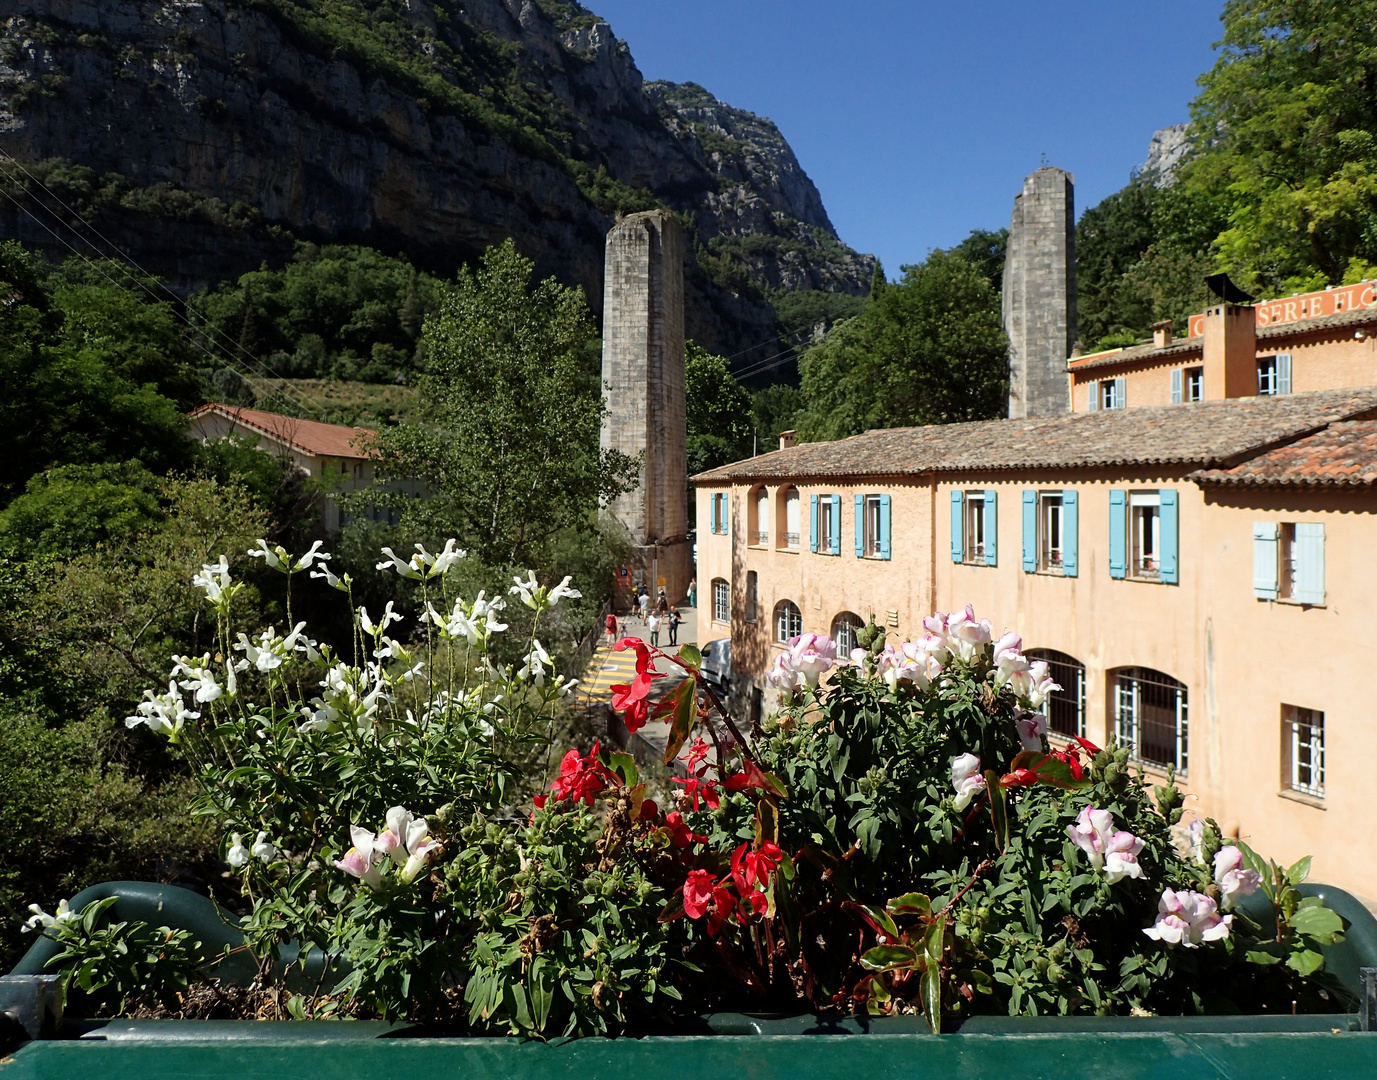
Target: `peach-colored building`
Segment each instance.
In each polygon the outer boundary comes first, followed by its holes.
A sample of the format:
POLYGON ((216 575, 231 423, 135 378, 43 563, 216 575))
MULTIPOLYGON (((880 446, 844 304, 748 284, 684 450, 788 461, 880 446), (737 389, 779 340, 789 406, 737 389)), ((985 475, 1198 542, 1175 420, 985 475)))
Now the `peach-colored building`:
MULTIPOLYGON (((322 501, 322 525, 327 535, 336 535, 341 527, 341 513, 333 494, 354 492, 374 486, 373 454, 367 443, 375 433, 371 429, 322 423, 249 408, 212 403, 200 407, 189 415, 189 436, 202 441, 235 437, 254 441, 260 449, 289 460, 298 472, 320 484, 325 495, 322 501)), ((413 496, 420 493, 419 483, 391 483, 387 490, 402 490, 413 496)), ((390 512, 380 507, 369 508, 374 520, 380 520, 390 512)))
POLYGON ((1265 396, 1377 384, 1377 295, 1373 282, 1248 306, 1221 304, 1190 320, 1191 337, 1173 341, 1169 321, 1155 327, 1153 343, 1072 357, 1067 364, 1072 412, 1111 410, 1260 395, 1265 396))
POLYGON ((1370 612, 1377 611, 1377 576, 1370 570, 1377 529, 1377 396, 1377 386, 933 427, 881 430, 834 442, 792 446, 698 475, 699 642, 730 635, 735 697, 747 710, 770 707, 762 676, 785 639, 803 630, 829 633, 848 649, 854 628, 873 616, 898 640, 919 633, 921 616, 973 604, 978 614, 1022 634, 1026 649, 1049 660, 1062 690, 1048 706, 1053 729, 1063 734, 1082 733, 1098 744, 1126 743, 1154 776, 1174 765, 1193 808, 1281 860, 1314 854, 1314 877, 1377 899, 1377 863, 1354 856, 1351 822, 1363 818, 1371 797, 1365 773, 1377 756, 1377 731, 1363 669, 1370 612))

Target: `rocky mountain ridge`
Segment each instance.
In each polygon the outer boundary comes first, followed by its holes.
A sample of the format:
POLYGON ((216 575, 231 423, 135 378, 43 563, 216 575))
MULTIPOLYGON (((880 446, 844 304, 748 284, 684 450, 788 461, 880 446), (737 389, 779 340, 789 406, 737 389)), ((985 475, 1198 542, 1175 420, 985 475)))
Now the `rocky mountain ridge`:
MULTIPOLYGON (((725 105, 694 84, 645 84, 628 48, 603 20, 578 4, 547 0, 16 0, 0 26, 0 149, 33 171, 67 184, 48 193, 11 167, 5 180, 11 195, 50 207, 59 195, 148 268, 188 290, 286 256, 293 238, 370 244, 444 273, 510 235, 543 273, 584 286, 596 311, 601 309, 603 236, 618 214, 662 204, 682 213, 697 260, 688 275, 689 334, 711 349, 752 357, 778 350, 768 289, 820 288, 860 295, 868 288, 872 262, 839 241, 815 188, 772 122, 725 105)), ((53 249, 57 244, 34 219, 5 200, 0 233, 53 249)))

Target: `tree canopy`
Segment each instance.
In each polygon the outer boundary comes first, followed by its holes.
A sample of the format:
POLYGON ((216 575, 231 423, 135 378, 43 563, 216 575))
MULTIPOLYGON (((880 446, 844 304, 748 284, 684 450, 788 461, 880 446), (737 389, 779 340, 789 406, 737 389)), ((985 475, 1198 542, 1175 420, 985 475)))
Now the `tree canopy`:
POLYGON ((731 375, 729 361, 689 341, 685 349, 685 374, 688 472, 690 476, 750 456, 752 451, 753 419, 751 395, 731 375))

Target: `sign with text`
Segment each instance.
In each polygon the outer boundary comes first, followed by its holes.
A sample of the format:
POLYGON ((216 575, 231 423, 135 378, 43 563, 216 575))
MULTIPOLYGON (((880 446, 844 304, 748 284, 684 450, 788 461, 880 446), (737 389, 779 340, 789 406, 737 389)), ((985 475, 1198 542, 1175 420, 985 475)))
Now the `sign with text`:
MULTIPOLYGON (((1294 323, 1349 311, 1377 306, 1377 282, 1364 282, 1358 284, 1323 290, 1278 300, 1262 301, 1253 306, 1257 329, 1294 323)), ((1203 335, 1204 313, 1190 317, 1189 337, 1198 337, 1203 335)))

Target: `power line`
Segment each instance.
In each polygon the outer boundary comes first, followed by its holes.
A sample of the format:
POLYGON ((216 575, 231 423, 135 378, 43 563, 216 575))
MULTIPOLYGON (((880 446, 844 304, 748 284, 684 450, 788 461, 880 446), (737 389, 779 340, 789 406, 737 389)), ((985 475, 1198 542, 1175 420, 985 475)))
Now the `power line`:
MULTIPOLYGON (((101 240, 121 258, 130 264, 148 279, 154 281, 173 302, 170 309, 174 317, 182 322, 192 333, 181 334, 191 345, 213 362, 219 358, 207 350, 193 335, 198 333, 221 352, 232 365, 237 359, 226 347, 207 335, 180 310, 183 301, 160 280, 143 268, 138 262, 102 233, 8 152, 0 149, 0 154, 101 240)), ((6 190, 5 195, 20 210, 110 283, 119 288, 125 288, 109 276, 87 256, 65 240, 6 190)), ((260 376, 269 380, 285 381, 284 377, 267 366, 260 360, 207 321, 206 326, 217 336, 230 344, 260 376)), ((277 388, 277 393, 303 411, 310 413, 321 411, 294 395, 277 388)), ((133 284, 155 302, 165 302, 125 267, 125 274, 133 284)), ((80 233, 39 199, 35 199, 39 206, 81 239, 80 233)), ((119 261, 107 256, 108 261, 119 261)))

